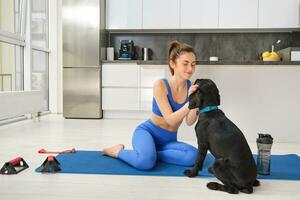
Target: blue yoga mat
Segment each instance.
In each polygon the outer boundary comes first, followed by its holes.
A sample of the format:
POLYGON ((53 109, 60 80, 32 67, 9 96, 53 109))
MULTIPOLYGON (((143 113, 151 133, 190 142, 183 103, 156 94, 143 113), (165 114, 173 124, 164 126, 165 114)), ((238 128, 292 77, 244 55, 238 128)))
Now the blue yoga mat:
MULTIPOLYGON (((150 171, 144 171, 138 170, 119 160, 102 155, 99 151, 77 151, 73 154, 61 154, 55 157, 61 164, 61 173, 68 173, 91 174, 103 174, 126 175, 133 175, 156 176, 184 176, 183 171, 190 167, 186 167, 158 162, 156 166, 150 171)), ((295 154, 290 154, 286 155, 272 155, 271 162, 271 174, 267 176, 259 175, 257 179, 272 179, 295 180, 300 180, 300 157, 295 154)), ((214 158, 211 154, 207 154, 202 171, 199 172, 200 176, 211 177, 215 176, 208 172, 208 168, 213 164, 214 158)), ((41 167, 37 167, 36 172, 41 172, 41 167)), ((257 157, 254 155, 255 161, 257 157)))

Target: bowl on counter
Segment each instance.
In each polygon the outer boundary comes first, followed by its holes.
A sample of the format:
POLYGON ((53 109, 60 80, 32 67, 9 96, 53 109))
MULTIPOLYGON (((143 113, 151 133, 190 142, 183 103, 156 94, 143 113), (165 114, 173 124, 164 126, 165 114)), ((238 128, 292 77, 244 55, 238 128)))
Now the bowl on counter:
POLYGON ((210 56, 209 59, 209 61, 219 61, 219 58, 215 56, 210 56))
POLYGON ((262 61, 280 61, 280 60, 279 56, 278 58, 271 58, 267 57, 262 59, 264 60, 262 61))

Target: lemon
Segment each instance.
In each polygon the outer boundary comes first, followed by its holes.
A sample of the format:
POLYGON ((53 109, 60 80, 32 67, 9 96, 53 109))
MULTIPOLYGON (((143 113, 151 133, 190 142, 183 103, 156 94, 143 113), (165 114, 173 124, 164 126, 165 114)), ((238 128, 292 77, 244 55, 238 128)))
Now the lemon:
POLYGON ((278 59, 279 57, 279 55, 275 52, 271 52, 269 57, 271 58, 278 59))
MULTIPOLYGON (((263 53, 262 56, 264 58, 271 56, 271 53, 268 51, 267 51, 263 53)), ((273 52, 272 51, 272 53, 273 53, 273 52)))
POLYGON ((270 57, 273 58, 279 58, 279 55, 275 52, 271 52, 271 53, 270 57))

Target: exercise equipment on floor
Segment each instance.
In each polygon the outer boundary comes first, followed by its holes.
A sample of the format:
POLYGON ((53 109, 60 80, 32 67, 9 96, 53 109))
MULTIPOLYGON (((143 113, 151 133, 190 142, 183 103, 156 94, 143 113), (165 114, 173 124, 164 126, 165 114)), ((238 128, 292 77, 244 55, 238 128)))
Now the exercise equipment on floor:
POLYGON ((5 163, 3 167, 1 168, 0 173, 4 175, 8 175, 17 174, 22 171, 30 167, 28 165, 22 157, 18 157, 5 163))
POLYGON ((76 153, 76 152, 75 148, 72 148, 72 149, 61 151, 48 151, 44 149, 40 149, 38 152, 38 153, 43 154, 61 154, 72 153, 76 153))
MULTIPOLYGON (((40 165, 41 171, 42 172, 44 172, 53 173, 61 171, 60 163, 58 161, 54 156, 48 156, 41 166, 40 165)), ((44 149, 40 149, 38 152, 38 153, 43 154, 71 154, 76 153, 75 147, 71 149, 62 151, 48 151, 44 149)))
MULTIPOLYGON (((61 163, 61 169, 60 173, 67 173, 90 174, 106 174, 125 175, 129 175, 160 176, 184 176, 183 172, 189 167, 175 165, 159 162, 157 164, 152 170, 148 171, 144 171, 138 170, 118 159, 113 158, 106 156, 102 154, 98 151, 85 151, 77 150, 76 154, 60 154, 55 158, 61 163)), ((270 175, 258 175, 258 179, 269 179, 292 180, 296 180, 300 181, 300 156, 293 154, 288 154, 286 155, 272 155, 272 159, 271 166, 270 175)), ((208 172, 208 168, 214 163, 214 158, 211 154, 207 154, 204 162, 202 171, 200 171, 199 178, 204 177, 215 177, 208 172)), ((36 169, 36 172, 42 172, 40 167, 36 169)), ((256 159, 256 155, 253 155, 255 161, 256 159)))
POLYGON ((60 164, 54 156, 48 156, 44 162, 42 163, 41 168, 41 172, 44 172, 53 173, 57 172, 61 170, 60 165, 60 164))

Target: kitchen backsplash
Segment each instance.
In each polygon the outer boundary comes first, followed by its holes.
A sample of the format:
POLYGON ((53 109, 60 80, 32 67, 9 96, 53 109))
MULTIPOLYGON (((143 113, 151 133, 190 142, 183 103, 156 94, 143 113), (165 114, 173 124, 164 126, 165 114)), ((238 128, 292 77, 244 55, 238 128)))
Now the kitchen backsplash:
POLYGON ((109 33, 109 46, 114 47, 116 56, 119 48, 121 39, 129 39, 133 40, 136 48, 137 59, 142 59, 142 48, 146 47, 151 49, 150 56, 152 60, 166 60, 167 54, 168 43, 173 40, 176 40, 190 44, 195 48, 197 55, 197 60, 208 60, 210 56, 217 56, 221 60, 228 61, 240 61, 259 60, 259 54, 265 51, 271 51, 271 45, 278 40, 282 40, 279 44, 275 45, 275 51, 288 47, 293 46, 293 47, 300 46, 300 32, 274 32, 272 33, 109 33))

